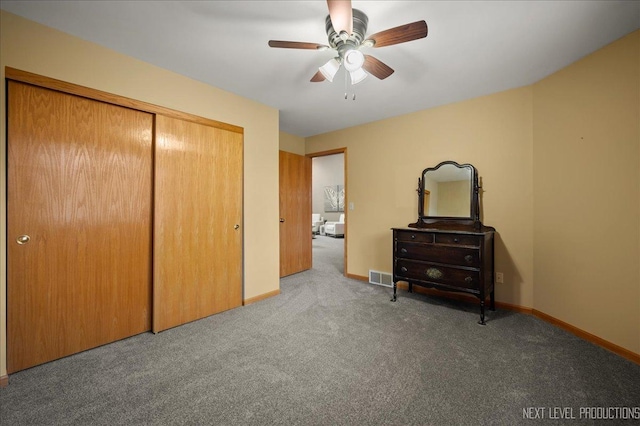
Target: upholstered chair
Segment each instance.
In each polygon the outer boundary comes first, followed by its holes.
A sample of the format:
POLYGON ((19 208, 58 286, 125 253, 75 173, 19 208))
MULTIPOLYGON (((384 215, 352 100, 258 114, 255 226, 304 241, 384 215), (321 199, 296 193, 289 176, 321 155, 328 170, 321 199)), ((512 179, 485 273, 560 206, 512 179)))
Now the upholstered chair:
POLYGON ((344 237, 345 215, 341 214, 337 222, 325 222, 325 234, 330 236, 337 237, 341 236, 344 237))
POLYGON ((311 221, 312 227, 312 233, 317 235, 320 231, 320 226, 324 223, 320 214, 312 214, 312 223, 311 221))

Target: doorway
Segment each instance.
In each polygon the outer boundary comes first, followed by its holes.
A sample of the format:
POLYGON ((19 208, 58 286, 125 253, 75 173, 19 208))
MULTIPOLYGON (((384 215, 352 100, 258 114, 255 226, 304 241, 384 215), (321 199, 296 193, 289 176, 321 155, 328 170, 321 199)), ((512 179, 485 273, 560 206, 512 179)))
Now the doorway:
POLYGON ((347 277, 347 225, 348 195, 346 190, 347 186, 347 155, 346 148, 316 153, 307 155, 312 158, 312 212, 315 216, 321 218, 314 237, 313 249, 315 257, 317 250, 325 250, 330 247, 343 249, 341 271, 347 277))

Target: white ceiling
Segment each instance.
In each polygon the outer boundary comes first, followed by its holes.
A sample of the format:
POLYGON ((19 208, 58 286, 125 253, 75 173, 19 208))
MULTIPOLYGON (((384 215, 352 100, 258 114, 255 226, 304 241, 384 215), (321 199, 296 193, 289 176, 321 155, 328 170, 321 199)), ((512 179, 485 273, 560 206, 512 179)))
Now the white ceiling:
POLYGON ((327 43, 324 22, 328 13, 326 1, 1 1, 0 8, 156 65, 276 108, 280 111, 280 130, 305 137, 530 84, 544 77, 640 27, 640 2, 636 1, 352 1, 353 6, 369 16, 368 35, 396 26, 424 19, 430 28, 427 38, 388 47, 366 49, 365 53, 373 55, 394 69, 395 73, 383 81, 371 76, 349 89, 349 100, 344 100, 345 84, 341 70, 333 82, 309 83, 318 67, 334 56, 335 51, 277 49, 266 46, 269 39, 327 43), (355 90, 356 100, 350 100, 355 90))

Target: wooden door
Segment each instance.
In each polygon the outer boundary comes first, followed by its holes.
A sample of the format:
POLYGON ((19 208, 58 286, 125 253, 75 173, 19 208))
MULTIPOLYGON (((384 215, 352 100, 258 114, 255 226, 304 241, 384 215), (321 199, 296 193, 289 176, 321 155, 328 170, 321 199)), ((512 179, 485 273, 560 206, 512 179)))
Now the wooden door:
POLYGON ((311 199, 311 159, 306 157, 287 152, 279 151, 279 192, 280 214, 280 276, 283 277, 312 268, 312 243, 311 216, 312 212, 311 199))
POLYGON ((10 81, 8 96, 8 372, 13 372, 149 330, 151 325, 151 277, 152 115, 134 110, 10 81))
POLYGON ((156 116, 156 147, 154 217, 154 309, 153 330, 156 332, 239 306, 242 301, 242 180, 243 135, 236 132, 172 118, 156 116))

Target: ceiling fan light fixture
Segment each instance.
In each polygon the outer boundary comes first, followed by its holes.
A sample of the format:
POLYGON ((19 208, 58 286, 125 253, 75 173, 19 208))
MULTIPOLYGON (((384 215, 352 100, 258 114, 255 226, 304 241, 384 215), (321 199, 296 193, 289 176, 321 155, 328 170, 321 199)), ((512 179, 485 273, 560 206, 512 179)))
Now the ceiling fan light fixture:
POLYGON ((361 68, 359 68, 351 72, 350 70, 350 74, 351 82, 354 85, 360 82, 366 78, 368 74, 361 68))
POLYGON ((336 58, 333 58, 319 68, 319 70, 327 81, 332 82, 335 76, 339 69, 340 64, 336 58))
POLYGON ((360 69, 364 63, 365 59, 364 55, 359 50, 355 49, 351 49, 345 53, 344 58, 344 63, 345 69, 350 72, 353 72, 360 69))

